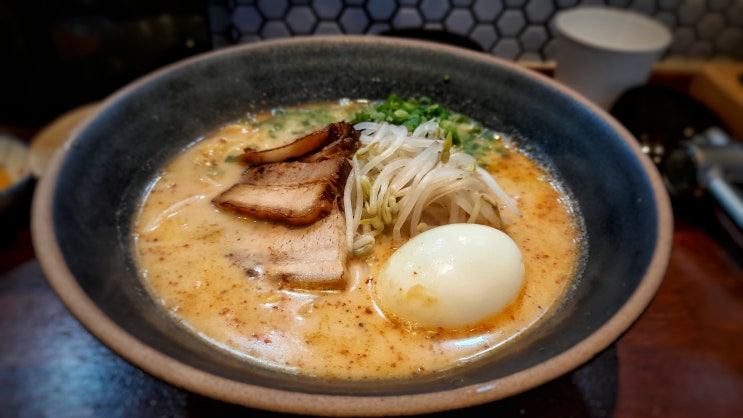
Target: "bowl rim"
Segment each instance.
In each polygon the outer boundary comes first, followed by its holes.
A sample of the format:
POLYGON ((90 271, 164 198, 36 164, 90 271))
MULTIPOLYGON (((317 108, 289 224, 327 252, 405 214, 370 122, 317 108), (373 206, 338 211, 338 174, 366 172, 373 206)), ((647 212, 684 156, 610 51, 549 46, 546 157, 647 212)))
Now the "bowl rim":
POLYGON ((647 175, 658 212, 657 239, 654 251, 644 276, 635 291, 613 317, 587 337, 565 351, 543 362, 502 378, 449 390, 416 394, 365 396, 316 394, 295 392, 252 385, 209 374, 161 353, 132 336, 106 316, 85 293, 67 267, 55 235, 52 212, 56 178, 75 139, 75 134, 55 153, 37 187, 32 208, 32 237, 38 260, 49 283, 70 312, 100 341, 118 355, 157 378, 176 386, 218 400, 253 408, 288 413, 333 416, 359 416, 408 415, 457 409, 502 399, 536 387, 571 371, 589 360, 609 346, 633 324, 650 303, 665 276, 672 244, 673 222, 670 201, 657 170, 630 133, 605 111, 571 90, 548 77, 511 62, 482 53, 426 41, 359 35, 298 37, 266 41, 229 47, 197 55, 161 68, 123 87, 104 100, 76 131, 81 132, 83 128, 109 107, 131 91, 161 74, 197 61, 239 50, 311 43, 385 44, 435 50, 506 67, 521 75, 549 85, 587 107, 624 140, 639 160, 647 175))

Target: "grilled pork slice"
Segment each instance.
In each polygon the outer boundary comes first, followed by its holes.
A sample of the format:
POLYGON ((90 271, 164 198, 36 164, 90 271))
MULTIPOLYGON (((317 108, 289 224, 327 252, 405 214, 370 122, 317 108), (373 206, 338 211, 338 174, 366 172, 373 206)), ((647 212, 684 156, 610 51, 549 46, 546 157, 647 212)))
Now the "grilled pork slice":
POLYGON ((297 228, 280 224, 265 224, 240 243, 240 247, 228 255, 231 261, 245 270, 250 278, 268 278, 284 282, 289 288, 316 290, 327 290, 340 289, 345 286, 345 268, 347 257, 345 230, 345 219, 338 206, 334 205, 329 215, 309 226, 297 228))
POLYGON ((332 158, 315 162, 305 162, 301 161, 283 162, 253 166, 247 169, 240 178, 240 183, 258 185, 298 185, 325 181, 341 186, 345 180, 350 170, 350 165, 345 156, 337 156, 332 158))
POLYGON ((239 161, 252 165, 245 170, 238 183, 213 199, 213 203, 224 209, 259 220, 271 222, 256 223, 257 231, 241 242, 241 246, 229 255, 233 262, 245 269, 250 277, 265 277, 286 282, 290 287, 306 289, 337 289, 345 286, 344 274, 347 257, 345 230, 345 218, 341 209, 342 193, 351 168, 348 157, 360 147, 359 134, 350 124, 339 122, 330 125, 325 129, 301 138, 288 146, 262 151, 246 150, 239 161))
POLYGON ((243 154, 238 157, 239 162, 250 165, 279 162, 297 158, 333 143, 346 137, 354 137, 358 139, 359 133, 349 124, 345 122, 338 122, 330 124, 322 130, 314 132, 299 138, 291 143, 280 147, 264 150, 257 150, 249 148, 245 149, 243 154))
POLYGON ((281 185, 275 186, 267 185, 263 186, 247 184, 237 184, 215 198, 213 202, 221 207, 247 216, 256 219, 284 223, 292 225, 308 225, 324 217, 329 213, 336 198, 329 183, 323 182, 317 182, 304 185, 281 185))
POLYGON ((251 167, 242 176, 240 182, 213 199, 214 203, 223 208, 255 219, 286 223, 292 225, 308 225, 328 215, 338 198, 350 170, 350 165, 344 156, 312 163, 301 162, 297 161, 267 164, 251 167))
POLYGON ((308 162, 316 162, 340 156, 345 157, 349 156, 358 150, 361 144, 359 138, 361 134, 350 125, 346 124, 345 125, 351 126, 349 131, 340 136, 337 140, 312 153, 299 157, 299 161, 308 162))

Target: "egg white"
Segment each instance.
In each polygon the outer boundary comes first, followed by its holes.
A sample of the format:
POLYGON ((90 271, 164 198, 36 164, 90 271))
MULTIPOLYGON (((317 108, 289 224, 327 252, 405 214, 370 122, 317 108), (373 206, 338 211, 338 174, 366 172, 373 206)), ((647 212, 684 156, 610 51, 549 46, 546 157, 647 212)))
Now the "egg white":
POLYGON ((522 255, 516 243, 503 231, 487 226, 475 224, 450 224, 431 229, 412 238, 391 255, 383 267, 375 284, 375 294, 382 310, 392 317, 426 327, 436 327, 455 329, 473 325, 503 310, 516 299, 523 285, 524 267, 522 255))

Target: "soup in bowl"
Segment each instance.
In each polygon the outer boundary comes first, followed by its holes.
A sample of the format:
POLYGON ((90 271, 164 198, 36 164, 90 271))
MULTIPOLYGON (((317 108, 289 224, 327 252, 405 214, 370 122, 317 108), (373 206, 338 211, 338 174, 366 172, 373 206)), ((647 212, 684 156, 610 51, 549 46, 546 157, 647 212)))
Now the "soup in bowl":
POLYGON ((34 207, 34 240, 45 274, 66 305, 94 335, 126 359, 163 380, 215 399, 284 412, 336 415, 411 414, 457 408, 498 399, 532 388, 573 369, 611 344, 640 315, 662 280, 670 249, 671 219, 668 201, 656 172, 626 131, 602 111, 548 79, 492 57, 429 43, 363 37, 272 41, 218 51, 181 62, 139 80, 110 97, 57 156, 39 188, 34 207))

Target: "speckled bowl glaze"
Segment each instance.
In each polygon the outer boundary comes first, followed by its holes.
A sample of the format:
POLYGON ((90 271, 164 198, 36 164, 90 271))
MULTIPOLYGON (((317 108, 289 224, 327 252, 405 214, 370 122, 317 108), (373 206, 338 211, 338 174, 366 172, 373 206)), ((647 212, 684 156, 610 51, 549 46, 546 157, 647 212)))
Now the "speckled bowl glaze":
POLYGON ((436 44, 374 37, 335 37, 270 41, 216 51, 174 64, 139 80, 108 98, 56 155, 37 189, 33 211, 33 237, 38 257, 51 284, 74 316, 107 346, 150 374, 185 389, 224 401, 273 411, 321 415, 402 415, 449 410, 497 400, 535 387, 578 367, 611 344, 639 317, 654 295, 664 275, 670 251, 673 224, 669 202, 657 173, 628 132, 601 110, 547 78, 490 56, 436 44), (130 226, 140 196, 161 167, 192 141, 247 112, 300 103, 348 98, 384 99, 393 92, 403 96, 427 96, 490 126, 520 135, 527 147, 561 177, 576 201, 586 224, 586 265, 557 311, 530 332, 482 360, 430 376, 390 381, 334 381, 289 375, 251 365, 214 348, 180 328, 150 298, 138 278, 130 246, 130 226))

